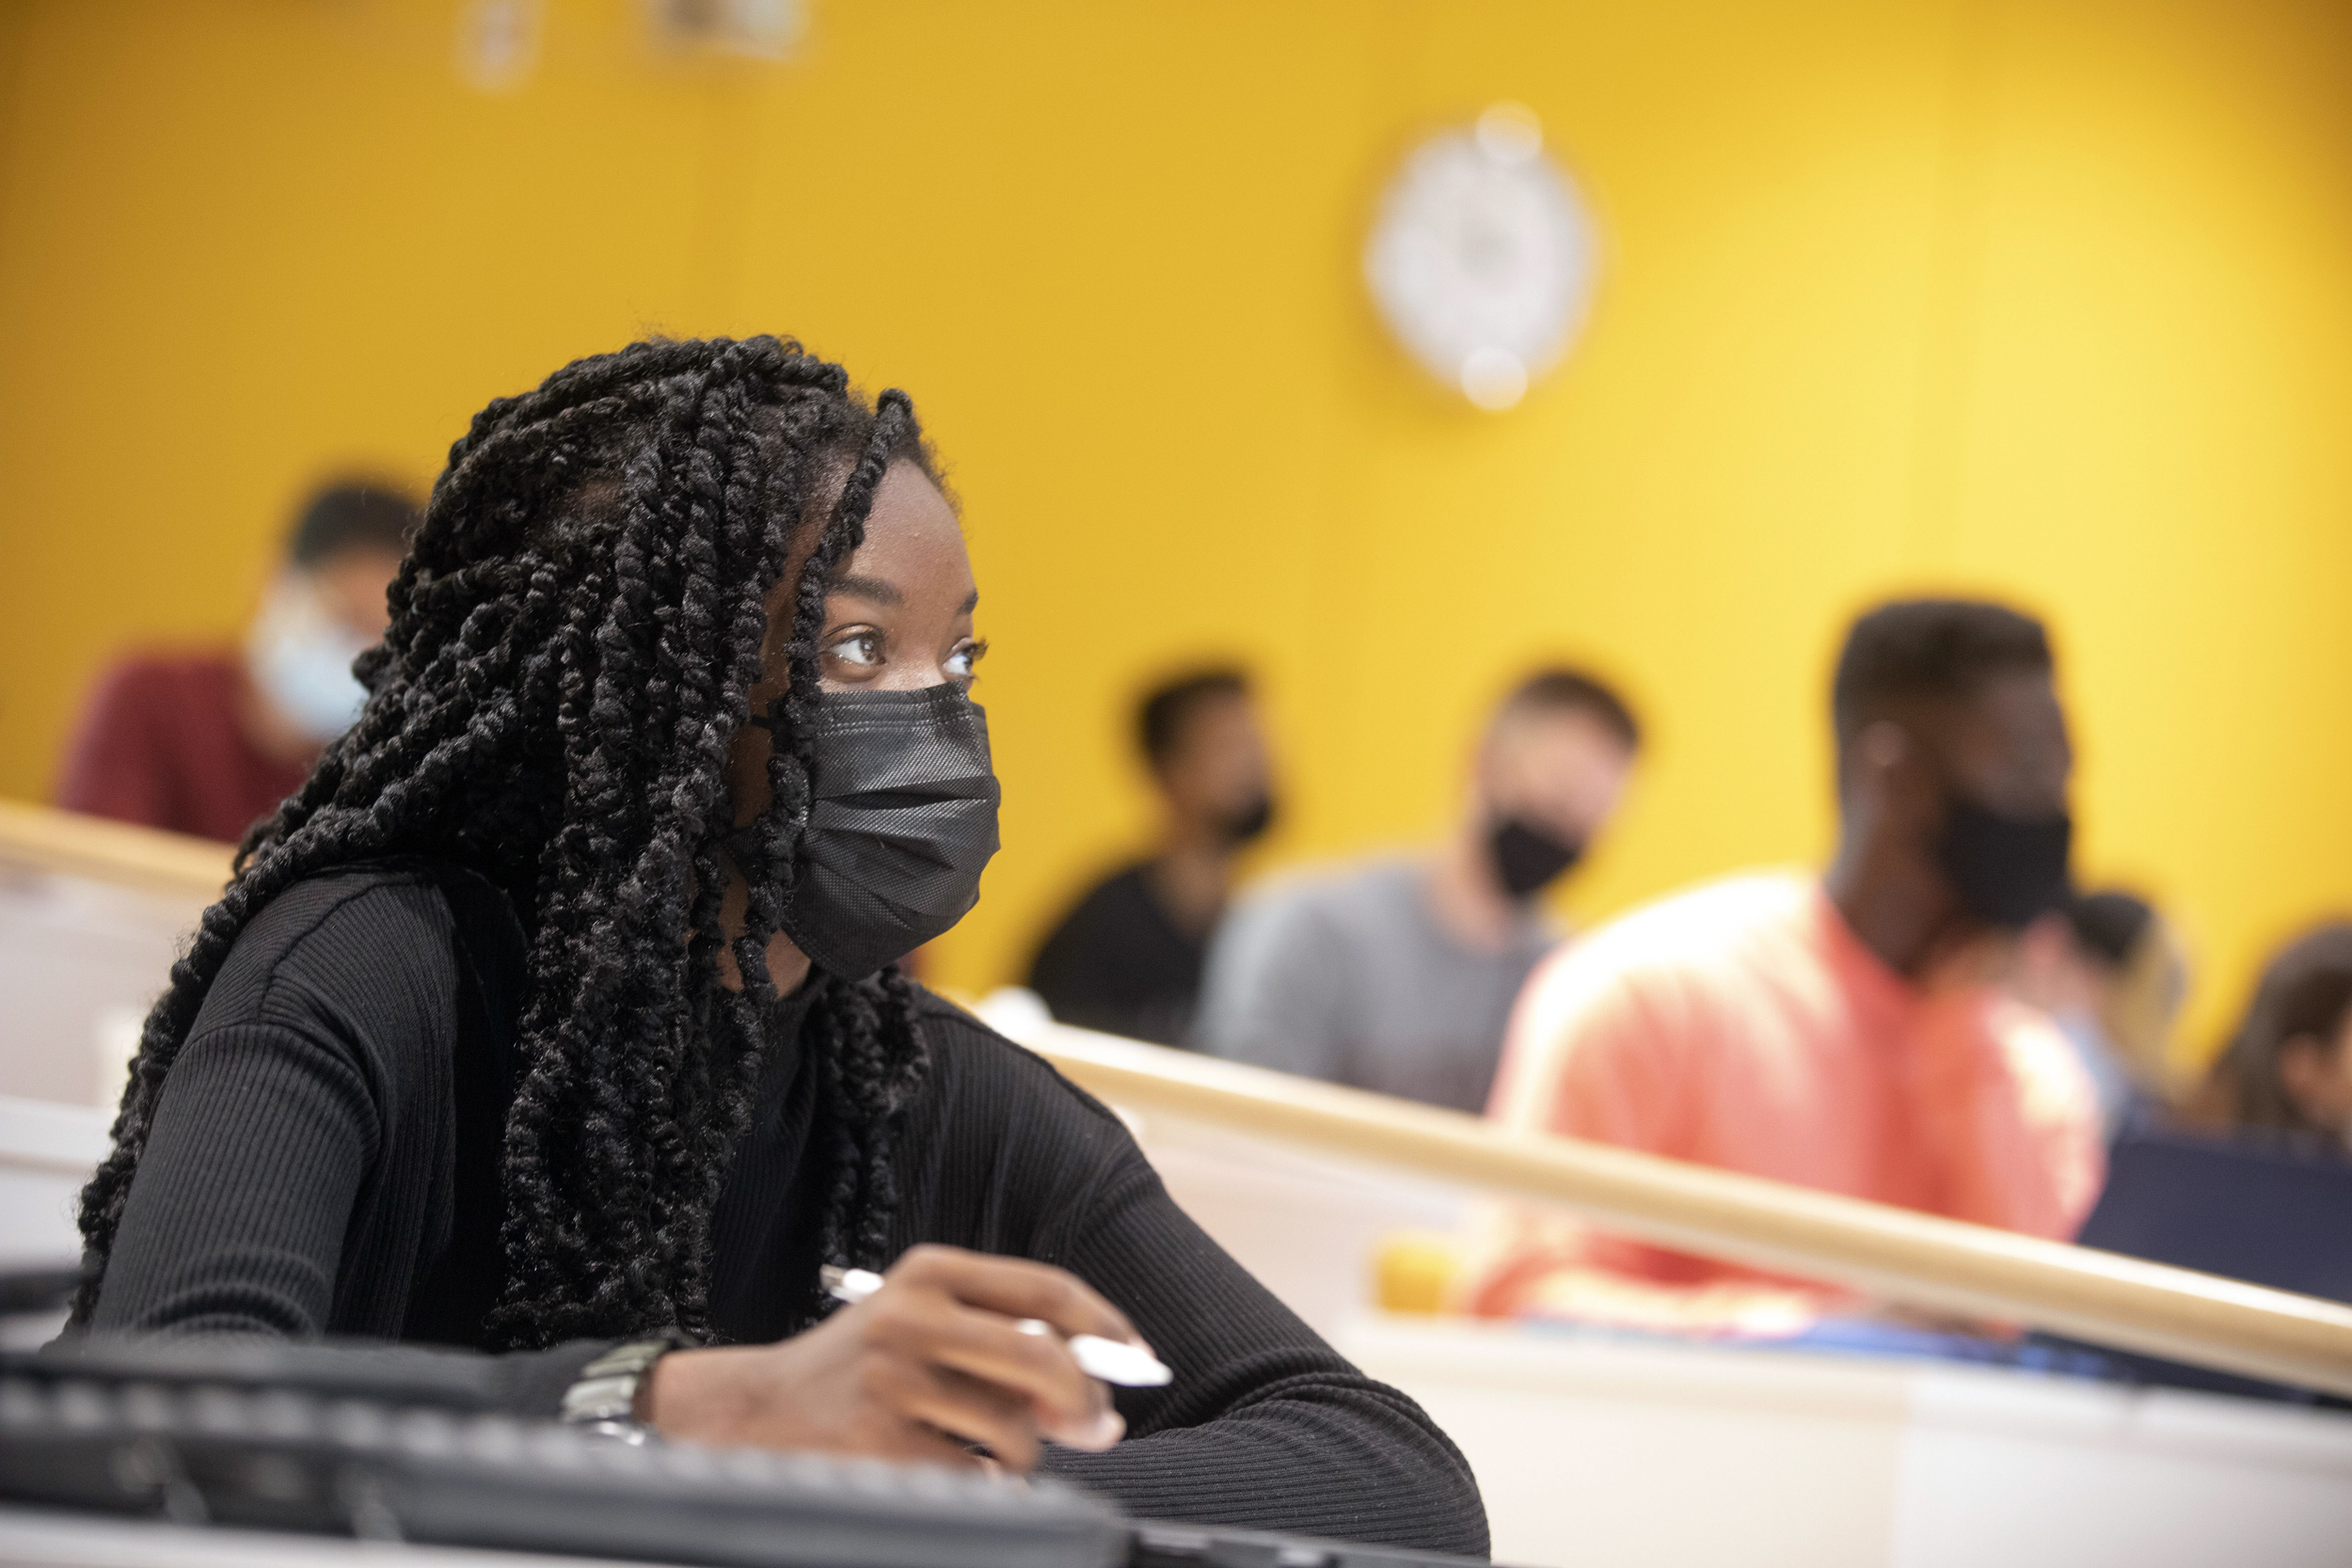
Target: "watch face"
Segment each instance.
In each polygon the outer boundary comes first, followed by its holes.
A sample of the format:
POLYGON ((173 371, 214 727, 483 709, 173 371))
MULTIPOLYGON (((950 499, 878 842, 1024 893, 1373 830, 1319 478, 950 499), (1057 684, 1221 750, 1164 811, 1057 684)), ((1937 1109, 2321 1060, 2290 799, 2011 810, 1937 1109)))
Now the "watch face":
POLYGON ((1476 128, 1441 133, 1414 150, 1388 189, 1364 255, 1367 282, 1386 323, 1417 363, 1484 408, 1503 409, 1518 403, 1532 382, 1559 360, 1585 315, 1596 267, 1592 226, 1570 181, 1544 152, 1533 116, 1515 106, 1499 106, 1481 117, 1476 128))

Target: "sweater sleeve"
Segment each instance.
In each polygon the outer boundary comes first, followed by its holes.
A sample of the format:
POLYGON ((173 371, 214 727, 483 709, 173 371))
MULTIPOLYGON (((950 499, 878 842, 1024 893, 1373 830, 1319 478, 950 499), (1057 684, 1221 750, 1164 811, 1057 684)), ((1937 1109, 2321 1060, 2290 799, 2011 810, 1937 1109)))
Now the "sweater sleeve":
POLYGON ((168 1069, 109 1256, 92 1325, 96 1332, 264 1335, 310 1340, 334 1330, 396 1336, 412 1273, 398 1266, 421 1249, 434 1150, 400 1148, 431 1134, 406 1108, 438 1099, 422 1080, 446 1054, 456 983, 421 889, 357 877, 300 883, 262 911, 239 935, 168 1069), (395 1266, 372 1315, 360 1322, 335 1310, 362 1202, 395 1210, 400 1220, 366 1249, 395 1266))
POLYGON ((326 1332, 344 1233, 381 1136, 375 1106, 359 1068, 331 1043, 295 1027, 254 1020, 212 1029, 187 1041, 174 1062, 116 1235, 92 1326, 94 1332, 270 1335, 310 1339, 326 1332))
MULTIPOLYGON (((415 1114, 422 1063, 449 1048, 442 1032, 454 986, 437 892, 396 879, 364 878, 300 886, 271 906, 241 936, 171 1067, 105 1268, 92 1337, 247 1338, 313 1342, 338 1331, 397 1337, 404 1304, 419 1281, 422 1169, 437 1158, 436 1141, 415 1114), (373 1208, 386 1223, 368 1227, 355 1216, 373 1208), (346 1258, 356 1240, 368 1257, 346 1258)), ((579 1370, 613 1342, 600 1339, 505 1355, 394 1347, 369 1349, 355 1367, 425 1359, 454 1403, 520 1415, 552 1416, 579 1370)))
POLYGON ((1112 1497, 1134 1515, 1277 1530, 1484 1557, 1489 1538, 1476 1482, 1460 1452, 1409 1397, 1363 1375, 1327 1346, 1181 1212, 1133 1142, 1120 1138, 1121 1151, 1072 1230, 1064 1263, 1120 1306, 1177 1377, 1168 1389, 1118 1392, 1131 1434, 1107 1453, 1050 1449, 1047 1469, 1112 1497))

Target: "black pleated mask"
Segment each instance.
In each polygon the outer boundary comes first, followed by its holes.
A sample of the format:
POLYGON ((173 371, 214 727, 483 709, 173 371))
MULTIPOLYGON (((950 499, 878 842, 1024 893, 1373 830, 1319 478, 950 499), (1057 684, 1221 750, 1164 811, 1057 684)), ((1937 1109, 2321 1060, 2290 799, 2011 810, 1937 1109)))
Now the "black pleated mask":
POLYGON ((812 797, 808 819, 794 854, 794 886, 780 921, 783 930, 818 967, 841 978, 864 978, 949 929, 977 903, 980 875, 999 847, 998 816, 1001 789, 993 768, 984 713, 959 687, 942 684, 914 690, 824 692, 811 705, 812 797))
POLYGON ((1214 824, 1228 845, 1236 847, 1256 840, 1266 832, 1274 821, 1277 808, 1270 795, 1262 793, 1254 797, 1248 803, 1223 816, 1214 824))
POLYGON ((1513 900, 1528 900, 1572 868, 1583 855, 1583 845, 1560 838, 1545 829, 1507 816, 1494 822, 1489 829, 1487 847, 1497 878, 1513 900))
POLYGON ((1937 859, 1964 909, 1986 924, 2019 930, 2042 914, 2065 906, 2074 895, 2069 866, 2073 824, 2064 811, 2044 817, 2023 818, 1996 813, 1966 800, 1947 796, 1947 819, 1935 846, 1937 859))

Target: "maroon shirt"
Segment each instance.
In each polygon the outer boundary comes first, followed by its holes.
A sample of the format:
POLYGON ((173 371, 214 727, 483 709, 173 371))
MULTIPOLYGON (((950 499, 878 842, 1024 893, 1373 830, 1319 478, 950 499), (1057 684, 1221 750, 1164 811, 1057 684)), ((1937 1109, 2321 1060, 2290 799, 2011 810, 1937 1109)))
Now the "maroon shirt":
POLYGON ((231 843, 303 783, 310 766, 282 761, 258 750, 239 716, 246 678, 241 663, 232 656, 131 657, 103 675, 92 693, 68 753, 56 794, 56 804, 68 809, 231 843))

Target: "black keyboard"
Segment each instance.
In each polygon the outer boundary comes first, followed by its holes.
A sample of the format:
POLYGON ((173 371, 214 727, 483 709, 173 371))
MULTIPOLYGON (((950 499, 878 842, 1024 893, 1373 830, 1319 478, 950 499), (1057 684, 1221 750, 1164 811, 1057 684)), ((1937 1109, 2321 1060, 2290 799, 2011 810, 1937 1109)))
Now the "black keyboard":
POLYGON ((1128 1568, 1489 1568, 1486 1563, 1433 1553, 1216 1527, 1136 1522, 1129 1527, 1128 1568))
POLYGON ((20 1361, 0 1373, 0 1497, 27 1504, 380 1539, 747 1568, 1111 1568, 1127 1560, 1130 1533, 1115 1511, 1073 1487, 939 1468, 669 1443, 630 1444, 559 1423, 312 1392, 28 1368, 20 1361))
POLYGON ((1101 1500, 1069 1485, 942 1468, 656 1441, 638 1445, 551 1421, 512 1418, 479 1408, 485 1393, 453 1358, 424 1352, 305 1346, 255 1340, 95 1346, 74 1354, 0 1355, 0 1499, 19 1504, 359 1538, 738 1568, 1467 1568, 1461 1559, 1250 1531, 1127 1520, 1101 1500))

